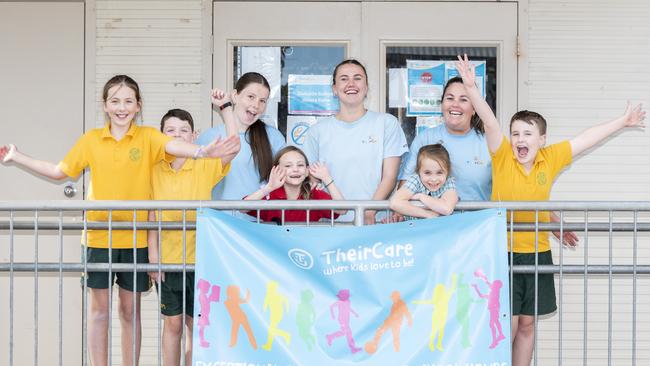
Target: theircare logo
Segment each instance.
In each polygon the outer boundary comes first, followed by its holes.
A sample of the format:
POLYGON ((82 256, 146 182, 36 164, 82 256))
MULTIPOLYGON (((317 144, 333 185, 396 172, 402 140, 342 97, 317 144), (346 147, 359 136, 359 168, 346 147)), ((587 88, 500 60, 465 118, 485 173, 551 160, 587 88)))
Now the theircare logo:
POLYGON ((297 248, 293 248, 288 251, 288 255, 292 262, 299 267, 306 270, 313 268, 314 261, 312 255, 308 252, 302 249, 297 248))

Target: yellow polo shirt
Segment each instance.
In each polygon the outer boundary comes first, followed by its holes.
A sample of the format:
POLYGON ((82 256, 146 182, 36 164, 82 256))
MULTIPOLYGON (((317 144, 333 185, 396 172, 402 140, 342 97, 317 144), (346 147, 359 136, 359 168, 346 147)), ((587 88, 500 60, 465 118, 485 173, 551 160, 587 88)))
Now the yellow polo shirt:
MULTIPOLYGON (((172 139, 153 128, 138 126, 133 122, 127 133, 119 142, 110 133, 109 125, 88 131, 79 139, 58 166, 68 177, 76 177, 86 168, 90 168, 90 183, 87 200, 151 200, 151 174, 154 164, 162 160, 172 160, 173 157, 165 153, 165 146, 172 139)), ((112 248, 133 248, 133 230, 112 230, 112 248)), ((108 230, 87 230, 87 246, 95 248, 108 248, 108 230)), ((112 221, 133 221, 133 211, 112 211, 112 221)), ((87 221, 108 221, 108 211, 88 211, 87 221)), ((136 247, 141 248, 147 247, 147 232, 143 230, 136 230, 136 247)), ((136 221, 147 221, 148 216, 146 211, 136 211, 136 221)))
MULTIPOLYGON (((223 167, 221 159, 201 159, 197 160, 187 159, 178 171, 173 170, 169 162, 161 161, 153 167, 152 182, 153 199, 158 200, 210 200, 212 188, 229 173, 230 163, 223 167)), ((183 230, 163 230, 161 234, 161 263, 183 263, 183 230)), ((185 242, 186 248, 186 263, 195 263, 195 231, 187 229, 185 242)), ((183 222, 183 216, 182 211, 162 211, 162 221, 172 221, 183 222)), ((186 222, 196 221, 196 210, 187 210, 185 218, 186 222)))
MULTIPOLYGON (((530 173, 526 173, 522 165, 518 162, 505 135, 501 144, 496 152, 492 154, 492 201, 542 201, 549 200, 551 188, 556 177, 563 168, 571 163, 572 159, 571 145, 569 141, 562 141, 539 150, 530 173)), ((535 232, 514 232, 514 253, 535 253, 535 232)), ((514 222, 535 222, 535 211, 515 211, 514 216, 514 222)), ((538 232, 538 252, 550 251, 548 232, 538 232)), ((550 222, 550 213, 546 211, 540 211, 538 217, 539 222, 550 222)), ((510 233, 508 233, 508 247, 510 244, 510 233)), ((509 213, 507 219, 511 220, 509 213)))

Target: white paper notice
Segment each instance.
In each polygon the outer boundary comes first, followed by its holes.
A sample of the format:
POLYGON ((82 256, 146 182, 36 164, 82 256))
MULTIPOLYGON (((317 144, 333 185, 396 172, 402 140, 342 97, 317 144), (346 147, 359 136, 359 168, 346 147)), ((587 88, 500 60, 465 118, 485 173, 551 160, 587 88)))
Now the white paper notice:
POLYGON ((389 108, 406 108, 408 100, 407 94, 408 82, 407 84, 408 74, 406 68, 394 68, 389 70, 389 108))
POLYGON ((263 75, 268 81, 271 87, 271 91, 269 101, 275 101, 279 102, 281 97, 280 93, 281 83, 281 47, 241 47, 241 70, 242 74, 248 72, 257 72, 263 75))

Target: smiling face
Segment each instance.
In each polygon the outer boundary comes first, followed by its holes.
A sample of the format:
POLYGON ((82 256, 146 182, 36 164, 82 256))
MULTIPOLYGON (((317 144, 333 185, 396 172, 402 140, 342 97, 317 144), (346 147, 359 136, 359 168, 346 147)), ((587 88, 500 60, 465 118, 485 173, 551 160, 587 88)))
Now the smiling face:
POLYGON ((440 163, 439 161, 427 157, 423 157, 420 163, 420 167, 418 171, 419 176, 421 181, 428 190, 434 192, 441 188, 446 181, 449 173, 440 163))
POLYGON ((308 166, 305 157, 297 151, 288 151, 279 158, 278 165, 283 168, 286 172, 285 184, 297 187, 301 185, 308 175, 308 166))
POLYGON ((107 97, 104 103, 104 111, 107 115, 112 126, 124 128, 128 128, 131 123, 135 118, 140 109, 140 104, 137 99, 135 91, 126 85, 119 84, 108 89, 107 97))
POLYGON ((363 104, 368 92, 367 76, 363 68, 358 65, 350 63, 339 65, 336 71, 334 77, 332 88, 334 95, 339 98, 340 103, 350 106, 357 106, 363 104))
POLYGON ((166 119, 162 131, 165 135, 173 137, 175 139, 190 143, 192 143, 194 139, 194 135, 191 126, 188 121, 182 120, 176 117, 171 117, 166 119))
POLYGON ((533 165, 538 152, 544 145, 546 141, 546 134, 542 135, 539 128, 535 122, 529 122, 521 120, 515 120, 511 123, 510 132, 510 140, 512 149, 517 161, 525 167, 528 172, 533 166, 533 165))
POLYGON ((475 113, 473 106, 466 93, 465 88, 462 83, 455 82, 448 85, 445 90, 443 95, 441 107, 446 128, 451 134, 466 134, 471 128, 471 120, 475 113))
POLYGON ((256 122, 265 111, 270 92, 269 88, 259 83, 250 83, 241 90, 234 92, 232 97, 234 104, 234 113, 241 126, 245 128, 256 122))

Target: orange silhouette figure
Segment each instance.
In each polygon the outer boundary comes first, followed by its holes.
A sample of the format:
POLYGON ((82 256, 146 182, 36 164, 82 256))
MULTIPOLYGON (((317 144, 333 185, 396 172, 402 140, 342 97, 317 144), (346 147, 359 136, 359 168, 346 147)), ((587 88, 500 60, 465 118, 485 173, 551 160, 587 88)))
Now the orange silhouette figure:
POLYGON ((248 303, 250 299, 250 291, 247 290, 245 299, 241 299, 239 286, 231 285, 227 287, 226 293, 227 299, 223 302, 231 319, 232 326, 231 327, 231 338, 229 347, 234 347, 237 343, 239 327, 242 326, 246 332, 250 343, 254 350, 257 350, 257 344, 253 334, 246 315, 239 305, 248 303))
POLYGON ((377 330, 375 333, 373 340, 366 343, 364 348, 367 353, 374 354, 383 335, 387 330, 391 330, 393 338, 393 344, 395 352, 399 352, 400 348, 400 330, 405 317, 408 321, 408 327, 412 326, 412 316, 405 302, 401 298, 399 291, 393 291, 391 294, 391 298, 393 302, 388 316, 377 330))

